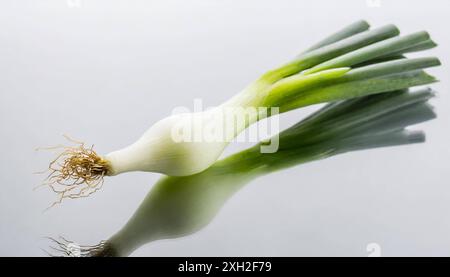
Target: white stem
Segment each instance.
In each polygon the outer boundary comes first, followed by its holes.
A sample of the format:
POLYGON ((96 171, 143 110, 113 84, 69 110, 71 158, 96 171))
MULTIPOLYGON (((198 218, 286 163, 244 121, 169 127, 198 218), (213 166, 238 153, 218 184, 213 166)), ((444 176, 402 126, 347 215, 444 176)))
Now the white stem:
POLYGON ((211 165, 218 159, 225 148, 234 138, 251 124, 261 119, 261 112, 257 107, 262 97, 264 97, 262 84, 256 83, 222 105, 208 111, 172 115, 156 123, 136 142, 120 150, 110 153, 104 157, 110 162, 112 168, 108 175, 115 175, 130 171, 144 171, 157 172, 174 176, 182 176, 194 174, 203 171, 211 165))

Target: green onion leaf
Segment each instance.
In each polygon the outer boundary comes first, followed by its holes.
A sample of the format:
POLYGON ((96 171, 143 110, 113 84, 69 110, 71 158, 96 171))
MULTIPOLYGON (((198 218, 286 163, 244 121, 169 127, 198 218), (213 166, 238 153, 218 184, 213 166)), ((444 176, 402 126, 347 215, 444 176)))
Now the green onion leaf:
POLYGON ((422 43, 430 39, 428 32, 423 31, 405 36, 388 39, 359 49, 324 62, 309 69, 303 72, 303 74, 309 74, 332 68, 341 67, 346 67, 355 65, 376 58, 394 53, 398 55, 402 51, 422 43))
POLYGON ((303 54, 307 53, 322 47, 342 40, 367 30, 371 27, 370 26, 365 20, 361 20, 351 24, 339 31, 325 38, 319 42, 315 44, 306 50, 301 54, 303 54))

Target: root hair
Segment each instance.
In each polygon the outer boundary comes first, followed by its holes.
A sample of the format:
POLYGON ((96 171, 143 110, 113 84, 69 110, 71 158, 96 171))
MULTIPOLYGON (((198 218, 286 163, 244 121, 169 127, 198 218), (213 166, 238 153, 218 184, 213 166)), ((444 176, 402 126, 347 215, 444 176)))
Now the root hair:
POLYGON ((70 141, 76 144, 75 146, 60 146, 37 149, 39 150, 44 149, 48 150, 59 149, 63 149, 50 164, 47 170, 39 173, 50 172, 41 186, 48 186, 58 195, 58 199, 48 208, 60 203, 67 198, 72 199, 86 197, 99 190, 103 185, 104 181, 104 177, 110 170, 110 164, 93 150, 94 146, 86 147, 85 143, 74 140, 66 135, 63 136, 70 141))
POLYGON ((48 241, 49 239, 51 243, 49 247, 50 251, 43 250, 46 254, 52 257, 118 257, 117 253, 114 248, 109 242, 105 240, 100 242, 99 244, 87 246, 88 245, 80 245, 72 241, 70 241, 61 236, 57 239, 47 236, 48 241))

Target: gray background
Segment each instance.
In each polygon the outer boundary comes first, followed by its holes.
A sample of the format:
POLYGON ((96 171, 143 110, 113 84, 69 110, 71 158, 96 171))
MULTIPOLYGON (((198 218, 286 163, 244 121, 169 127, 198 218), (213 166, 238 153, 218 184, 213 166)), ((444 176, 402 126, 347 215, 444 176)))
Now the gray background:
MULTIPOLYGON (((154 242, 136 251, 135 256, 207 255, 292 256, 367 256, 366 246, 373 242, 380 244, 382 255, 450 255, 450 189, 449 140, 450 99, 448 82, 450 7, 447 0, 419 1, 404 0, 302 1, 113 1, 109 0, 35 1, 2 0, 0 5, 0 127, 2 149, 0 159, 0 256, 46 255, 39 249, 47 247, 48 241, 41 237, 62 235, 83 244, 93 244, 112 235, 123 225, 158 178, 158 174, 130 173, 107 179, 103 190, 87 199, 67 202, 46 212, 42 212, 55 198, 48 189, 31 190, 43 177, 31 173, 44 168, 52 154, 32 151, 35 147, 64 143, 63 133, 96 145, 97 152, 106 153, 131 143, 154 122, 168 115, 175 106, 191 107, 193 98, 201 98, 206 105, 216 105, 229 98, 266 70, 286 61, 324 36, 358 19, 367 19, 374 27, 393 22, 405 33, 426 29, 441 46, 424 55, 438 55, 445 65, 429 71, 443 81, 433 86, 440 94, 433 102, 439 118, 415 128, 427 131, 426 144, 351 153, 293 168, 256 180, 233 197, 209 226, 194 235, 180 239, 154 242)), ((287 127, 317 107, 282 115, 282 126, 287 127)), ((249 145, 237 144, 226 150, 230 153, 249 145)))

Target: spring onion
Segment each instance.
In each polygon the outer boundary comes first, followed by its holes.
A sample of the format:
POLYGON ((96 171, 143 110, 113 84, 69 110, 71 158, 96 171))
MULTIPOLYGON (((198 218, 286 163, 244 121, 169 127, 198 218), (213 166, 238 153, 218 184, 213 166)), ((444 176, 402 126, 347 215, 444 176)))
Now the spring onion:
POLYGON ((50 165, 49 186, 60 195, 58 199, 84 197, 99 189, 103 183, 103 176, 112 176, 126 172, 135 171, 157 172, 172 176, 185 176, 202 172, 213 164, 220 156, 229 142, 250 125, 273 114, 259 112, 259 107, 278 108, 281 113, 307 106, 322 103, 331 102, 399 90, 435 82, 435 78, 422 70, 426 68, 440 65, 439 59, 433 57, 409 59, 404 57, 405 53, 424 50, 436 46, 427 33, 423 32, 400 36, 396 26, 390 25, 371 30, 366 21, 359 21, 328 37, 313 46, 287 63, 264 74, 238 94, 221 105, 204 112, 176 114, 158 121, 151 127, 135 142, 128 146, 104 155, 97 154, 92 148, 87 148, 82 142, 73 147, 66 147, 63 151, 50 165), (220 130, 223 139, 208 140, 206 129, 220 130), (222 120, 226 108, 246 120, 222 120), (192 137, 201 139, 187 140, 173 138, 180 133, 183 139, 187 131, 192 137), (258 112, 247 114, 246 109, 253 109, 258 112))

